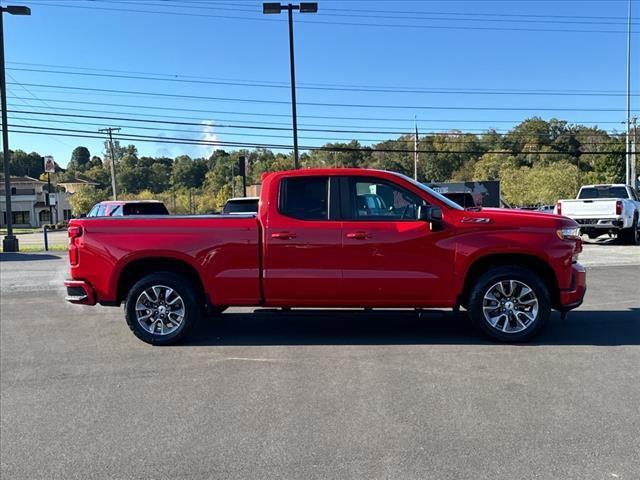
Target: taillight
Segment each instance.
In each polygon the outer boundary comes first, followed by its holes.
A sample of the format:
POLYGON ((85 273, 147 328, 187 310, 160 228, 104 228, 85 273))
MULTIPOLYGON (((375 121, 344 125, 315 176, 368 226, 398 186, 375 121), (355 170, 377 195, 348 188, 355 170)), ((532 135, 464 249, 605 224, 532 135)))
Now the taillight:
POLYGON ((69 257, 70 263, 73 267, 78 264, 79 256, 78 246, 76 245, 76 241, 82 234, 82 227, 78 226, 71 226, 68 228, 69 244, 69 257))
POLYGON ((82 227, 80 226, 70 226, 68 229, 68 235, 70 239, 73 239, 81 236, 82 234, 82 227))
POLYGON ((561 202, 557 202, 556 206, 556 210, 558 215, 562 215, 562 206, 561 202))
POLYGON ((618 200, 617 202, 616 200, 616 215, 621 215, 622 213, 622 201, 618 200))

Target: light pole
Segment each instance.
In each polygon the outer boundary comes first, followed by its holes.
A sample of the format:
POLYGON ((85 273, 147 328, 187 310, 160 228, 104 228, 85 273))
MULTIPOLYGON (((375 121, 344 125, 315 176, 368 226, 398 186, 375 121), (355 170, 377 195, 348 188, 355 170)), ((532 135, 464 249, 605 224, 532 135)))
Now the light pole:
POLYGON ((263 14, 280 14, 282 10, 286 10, 288 14, 289 40, 290 64, 291 87, 292 109, 292 121, 294 149, 294 168, 299 169, 299 154, 298 143, 297 120, 296 97, 295 74, 294 49, 293 28, 293 11, 298 10, 302 13, 316 13, 318 9, 318 4, 314 2, 301 2, 299 5, 274 3, 263 3, 263 14))
POLYGON ((30 15, 31 11, 29 7, 23 6, 8 6, 4 7, 0 6, 0 87, 1 107, 2 129, 3 151, 3 167, 5 194, 6 201, 5 205, 7 233, 3 240, 3 252, 15 252, 19 251, 19 243, 17 238, 13 234, 13 225, 11 205, 11 190, 9 164, 10 157, 8 137, 6 85, 5 72, 4 44, 3 15, 5 12, 13 15, 30 15))

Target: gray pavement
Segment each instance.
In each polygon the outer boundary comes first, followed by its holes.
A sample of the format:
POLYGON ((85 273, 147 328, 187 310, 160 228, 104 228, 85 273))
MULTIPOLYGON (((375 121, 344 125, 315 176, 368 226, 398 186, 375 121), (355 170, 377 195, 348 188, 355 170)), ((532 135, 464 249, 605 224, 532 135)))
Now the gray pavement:
MULTIPOLYGON (((536 343, 514 346, 491 343, 471 329, 466 320, 438 310, 419 317, 412 311, 294 311, 285 314, 267 309, 233 309, 219 319, 203 321, 187 344, 174 347, 152 347, 137 340, 128 330, 120 308, 72 306, 63 301, 64 256, 44 254, 0 255, 1 295, 0 336, 0 475, 3 479, 170 478, 421 479, 640 479, 640 274, 634 250, 625 264, 612 266, 599 257, 588 270, 589 289, 584 306, 562 321, 556 314, 536 343)), ((626 254, 621 250, 611 257, 613 264, 626 254)))

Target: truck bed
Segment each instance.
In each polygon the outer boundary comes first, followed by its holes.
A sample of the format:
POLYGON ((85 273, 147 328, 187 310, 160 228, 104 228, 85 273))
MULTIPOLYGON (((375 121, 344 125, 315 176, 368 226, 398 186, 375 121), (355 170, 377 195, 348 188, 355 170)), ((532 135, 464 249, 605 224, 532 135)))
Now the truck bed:
POLYGON ((206 292, 216 292, 215 304, 256 304, 260 299, 260 226, 254 215, 208 215, 204 216, 154 216, 100 217, 71 220, 70 227, 77 226, 82 227, 82 236, 77 240, 80 252, 77 265, 71 265, 72 278, 90 281, 96 291, 97 297, 106 302, 118 302, 118 281, 121 275, 126 281, 126 272, 122 271, 124 266, 135 268, 136 257, 170 258, 188 263, 201 280, 206 292))

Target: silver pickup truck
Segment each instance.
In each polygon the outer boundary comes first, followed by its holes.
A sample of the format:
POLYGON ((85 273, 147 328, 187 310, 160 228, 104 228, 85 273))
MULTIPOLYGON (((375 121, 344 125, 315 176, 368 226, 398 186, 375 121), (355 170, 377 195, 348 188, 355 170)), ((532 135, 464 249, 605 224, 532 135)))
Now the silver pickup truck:
POLYGON ((581 188, 576 199, 572 200, 559 200, 555 206, 554 213, 568 217, 580 224, 582 233, 594 238, 606 233, 615 233, 625 243, 635 245, 640 244, 640 200, 636 190, 624 184, 609 184, 605 185, 586 185, 581 188))

